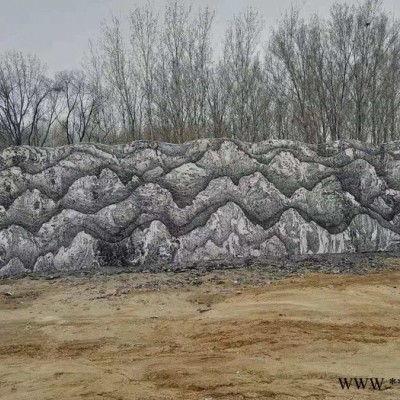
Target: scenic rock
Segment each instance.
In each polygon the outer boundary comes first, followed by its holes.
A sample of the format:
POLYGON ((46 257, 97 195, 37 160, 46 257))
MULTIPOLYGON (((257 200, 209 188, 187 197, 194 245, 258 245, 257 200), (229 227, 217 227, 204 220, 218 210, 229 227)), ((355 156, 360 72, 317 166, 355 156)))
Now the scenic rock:
POLYGON ((389 251, 400 251, 400 142, 378 146, 346 141, 317 145, 309 145, 292 141, 272 140, 253 144, 227 139, 204 139, 183 144, 173 144, 142 141, 113 146, 84 144, 53 148, 37 148, 26 146, 8 148, 0 154, 0 278, 33 272, 46 273, 91 270, 101 267, 136 266, 195 263, 217 260, 225 261, 311 254, 389 251))

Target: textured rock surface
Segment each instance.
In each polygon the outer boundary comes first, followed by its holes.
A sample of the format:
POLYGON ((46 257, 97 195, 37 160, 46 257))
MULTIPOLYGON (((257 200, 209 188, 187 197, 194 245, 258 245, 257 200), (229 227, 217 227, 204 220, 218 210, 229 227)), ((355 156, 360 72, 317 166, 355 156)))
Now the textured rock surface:
POLYGON ((32 271, 43 272, 89 269, 107 265, 131 265, 151 263, 195 263, 203 260, 249 258, 287 255, 353 252, 358 251, 400 251, 400 142, 375 147, 355 142, 338 142, 316 146, 287 141, 269 141, 253 144, 221 139, 206 139, 179 145, 150 142, 135 142, 129 145, 111 146, 88 144, 49 149, 24 146, 6 149, 0 156, 0 278, 32 271))

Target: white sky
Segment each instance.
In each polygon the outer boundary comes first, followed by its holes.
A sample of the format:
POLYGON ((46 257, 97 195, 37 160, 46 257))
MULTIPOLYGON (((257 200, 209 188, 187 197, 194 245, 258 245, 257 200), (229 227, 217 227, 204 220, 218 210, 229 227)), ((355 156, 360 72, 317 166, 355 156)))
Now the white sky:
MULTIPOLYGON (((99 37, 100 24, 103 19, 109 18, 111 14, 124 17, 128 15, 130 10, 137 4, 145 3, 145 0, 0 0, 0 53, 6 50, 16 50, 36 54, 48 66, 50 73, 66 69, 80 68, 83 54, 87 49, 89 39, 99 37)), ((193 7, 208 5, 216 11, 214 23, 213 40, 214 47, 218 49, 223 39, 224 32, 227 22, 236 14, 250 5, 259 10, 265 21, 265 38, 284 12, 292 4, 300 6, 303 17, 317 12, 322 17, 327 16, 334 0, 192 0, 193 7)), ((396 18, 400 17, 400 0, 383 0, 383 7, 396 18)), ((166 0, 153 0, 156 9, 161 12, 164 8, 166 0)), ((357 3, 357 0, 347 0, 347 3, 357 3)))

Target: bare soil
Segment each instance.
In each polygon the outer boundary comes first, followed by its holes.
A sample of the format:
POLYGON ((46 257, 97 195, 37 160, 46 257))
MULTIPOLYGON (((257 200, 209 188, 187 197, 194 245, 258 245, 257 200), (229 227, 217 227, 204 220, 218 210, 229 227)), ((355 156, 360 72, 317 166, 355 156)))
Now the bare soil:
POLYGON ((205 400, 282 399, 400 399, 400 383, 391 384, 389 378, 400 379, 400 259, 387 258, 382 271, 356 275, 306 273, 301 275, 273 278, 257 270, 210 271, 199 276, 191 272, 179 273, 137 273, 108 276, 68 277, 52 280, 27 278, 0 282, 0 400, 105 399, 198 399, 205 400), (385 378, 381 390, 351 388, 342 390, 338 377, 370 377, 385 378))

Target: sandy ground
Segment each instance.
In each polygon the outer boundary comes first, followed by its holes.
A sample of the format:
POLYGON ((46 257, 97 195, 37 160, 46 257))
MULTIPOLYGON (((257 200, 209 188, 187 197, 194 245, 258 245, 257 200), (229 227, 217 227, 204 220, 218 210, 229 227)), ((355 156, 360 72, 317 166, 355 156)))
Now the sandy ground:
POLYGON ((27 278, 0 282, 0 399, 52 400, 57 399, 199 399, 203 400, 282 399, 400 399, 400 261, 388 259, 391 269, 361 276, 310 274, 271 281, 264 276, 246 278, 245 271, 240 276, 234 271, 208 273, 200 278, 181 274, 129 274, 48 280, 27 278), (338 377, 376 377, 385 379, 380 391, 371 388, 342 390, 338 377), (389 378, 399 379, 399 384, 389 384, 389 378))

